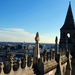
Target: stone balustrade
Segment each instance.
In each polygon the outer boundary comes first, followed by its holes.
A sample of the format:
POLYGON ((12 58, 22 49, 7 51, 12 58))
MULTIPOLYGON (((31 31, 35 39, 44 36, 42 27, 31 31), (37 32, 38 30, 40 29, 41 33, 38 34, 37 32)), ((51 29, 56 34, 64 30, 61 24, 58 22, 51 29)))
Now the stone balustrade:
POLYGON ((71 62, 72 57, 70 53, 70 48, 68 51, 67 41, 66 44, 66 48, 64 49, 59 49, 59 53, 58 51, 58 47, 57 43, 58 39, 56 36, 55 43, 55 51, 52 51, 52 49, 50 49, 50 52, 47 52, 45 49, 44 51, 40 56, 39 43, 39 38, 40 40, 39 35, 39 33, 37 32, 35 39, 36 43, 35 44, 35 48, 34 52, 33 57, 28 54, 26 53, 28 52, 24 52, 23 57, 23 59, 19 59, 19 57, 16 61, 14 56, 11 52, 7 53, 7 57, 8 63, 6 66, 3 62, 0 62, 0 75, 42 75, 46 74, 49 75, 51 71, 52 72, 54 73, 51 75, 62 75, 66 74, 67 75, 71 75, 71 69, 72 71, 71 62), (64 73, 63 71, 64 69, 64 73))
MULTIPOLYGON (((8 73, 9 75, 16 75, 19 74, 19 75, 22 75, 23 72, 23 75, 25 75, 24 73, 25 73, 25 71, 27 72, 28 71, 32 69, 32 66, 33 66, 33 57, 31 57, 26 53, 26 54, 24 53, 25 55, 23 55, 23 59, 18 59, 18 60, 14 61, 14 58, 12 56, 10 57, 10 53, 8 58, 11 58, 11 60, 10 61, 8 60, 9 61, 9 64, 8 65, 4 65, 3 62, 0 62, 0 75, 7 75, 8 73), (25 56, 25 57, 24 57, 25 56)), ((12 55, 12 54, 11 54, 12 55)))

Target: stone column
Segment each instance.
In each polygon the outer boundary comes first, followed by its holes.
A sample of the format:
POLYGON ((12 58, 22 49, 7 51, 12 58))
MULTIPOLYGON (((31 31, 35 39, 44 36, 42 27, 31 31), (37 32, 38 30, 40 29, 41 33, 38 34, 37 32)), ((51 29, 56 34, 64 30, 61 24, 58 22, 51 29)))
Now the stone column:
POLYGON ((21 59, 19 59, 19 69, 21 69, 21 59))
POLYGON ((3 66, 4 68, 4 66, 3 62, 0 62, 0 75, 4 75, 3 66))
POLYGON ((44 62, 46 62, 46 50, 44 50, 43 55, 44 62))
POLYGON ((24 61, 25 60, 25 56, 26 52, 24 52, 23 57, 24 61))
POLYGON ((35 40, 36 41, 34 54, 33 57, 34 57, 33 62, 34 62, 33 67, 37 65, 35 64, 38 64, 38 59, 40 59, 40 55, 39 46, 39 42, 40 38, 39 37, 39 33, 37 31, 36 35, 35 40))
POLYGON ((45 49, 45 56, 44 54, 45 58, 45 63, 47 63, 47 53, 45 49))
POLYGON ((44 62, 43 56, 42 54, 41 60, 42 58, 42 62, 44 62))
POLYGON ((60 49, 60 54, 58 54, 58 60, 59 58, 57 70, 57 75, 63 75, 62 69, 61 66, 61 51, 60 49))
POLYGON ((8 59, 11 65, 11 70, 9 74, 10 75, 14 75, 13 66, 13 62, 14 56, 11 52, 7 53, 9 54, 8 57, 8 59))
POLYGON ((13 58, 11 61, 11 70, 9 75, 14 75, 13 66, 13 58))
POLYGON ((21 59, 18 59, 19 67, 17 71, 14 71, 14 74, 17 75, 17 74, 20 75, 22 74, 22 70, 24 69, 21 69, 21 59))
POLYGON ((53 55, 53 59, 55 60, 55 52, 53 55))
POLYGON ((58 39, 56 35, 55 44, 55 54, 57 54, 58 50, 58 44, 57 43, 58 39))
POLYGON ((47 56, 48 62, 50 62, 50 53, 48 53, 47 56))
POLYGON ((71 75, 72 71, 71 61, 70 56, 71 56, 70 53, 70 49, 67 53, 67 57, 68 59, 66 69, 66 75, 71 75))
POLYGON ((59 51, 61 51, 57 54, 55 59, 58 64, 56 74, 54 75, 63 75, 61 62, 61 54, 62 50, 61 47, 59 51))
POLYGON ((26 51, 25 58, 26 58, 25 61, 26 62, 25 71, 24 71, 26 75, 29 75, 29 67, 27 65, 28 59, 28 55, 26 51))
POLYGON ((33 57, 31 57, 31 64, 30 69, 32 69, 33 65, 33 57))
POLYGON ((36 42, 34 54, 34 59, 36 57, 38 60, 40 58, 40 54, 39 47, 39 42, 40 38, 39 37, 39 33, 37 32, 35 39, 36 42))
POLYGON ((27 61, 28 63, 28 54, 26 52, 25 58, 26 56, 26 61, 25 59, 26 65, 25 70, 28 70, 27 61))
POLYGON ((52 49, 50 49, 50 60, 52 60, 52 49))

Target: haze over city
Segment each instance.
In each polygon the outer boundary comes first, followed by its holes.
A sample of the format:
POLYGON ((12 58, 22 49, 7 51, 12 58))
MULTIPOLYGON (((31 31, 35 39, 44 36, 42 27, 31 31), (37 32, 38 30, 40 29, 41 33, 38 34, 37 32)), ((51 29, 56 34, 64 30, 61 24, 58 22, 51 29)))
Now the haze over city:
MULTIPOLYGON (((59 40, 60 38, 60 29, 63 25, 65 20, 65 18, 67 11, 69 4, 69 0, 60 0, 62 1, 58 0, 59 1, 55 0, 50 1, 52 0, 0 0, 0 42, 25 42, 23 41, 28 42, 35 42, 35 41, 34 37, 35 39, 36 32, 39 32, 40 38, 40 43, 53 43, 55 42, 55 38, 57 35, 59 40)), ((75 4, 75 0, 72 0, 71 3, 71 5, 74 17, 75 17, 75 8, 74 10, 75 4)))

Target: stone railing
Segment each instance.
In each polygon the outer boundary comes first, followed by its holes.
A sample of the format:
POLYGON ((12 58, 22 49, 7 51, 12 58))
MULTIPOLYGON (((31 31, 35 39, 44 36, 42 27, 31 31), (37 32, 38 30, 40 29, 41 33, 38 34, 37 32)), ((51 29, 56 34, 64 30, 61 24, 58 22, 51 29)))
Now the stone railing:
POLYGON ((54 60, 55 58, 55 52, 52 51, 52 49, 50 49, 50 52, 46 52, 46 50, 44 50, 44 51, 41 55, 42 62, 47 62, 51 60, 54 60))
POLYGON ((18 75, 16 74, 21 75, 25 75, 25 73, 28 74, 26 72, 32 69, 33 63, 33 57, 31 57, 26 53, 24 53, 23 58, 23 59, 14 60, 13 54, 9 53, 8 58, 8 64, 6 65, 2 62, 0 62, 0 75, 6 75, 4 74, 14 75, 18 75), (11 54, 11 55, 10 56, 10 54, 11 54))

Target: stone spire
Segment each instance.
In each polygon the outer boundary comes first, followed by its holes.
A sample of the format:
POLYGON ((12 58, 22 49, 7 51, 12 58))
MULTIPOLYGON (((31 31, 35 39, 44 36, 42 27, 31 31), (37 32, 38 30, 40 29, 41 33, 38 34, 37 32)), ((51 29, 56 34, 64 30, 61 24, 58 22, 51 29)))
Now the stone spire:
POLYGON ((39 39, 40 41, 39 34, 37 31, 35 39, 36 43, 35 47, 34 56, 35 57, 39 59, 40 57, 39 45, 39 39))
POLYGON ((69 5, 66 17, 65 22, 61 29, 71 28, 75 28, 73 15, 71 7, 71 2, 69 2, 69 5))

